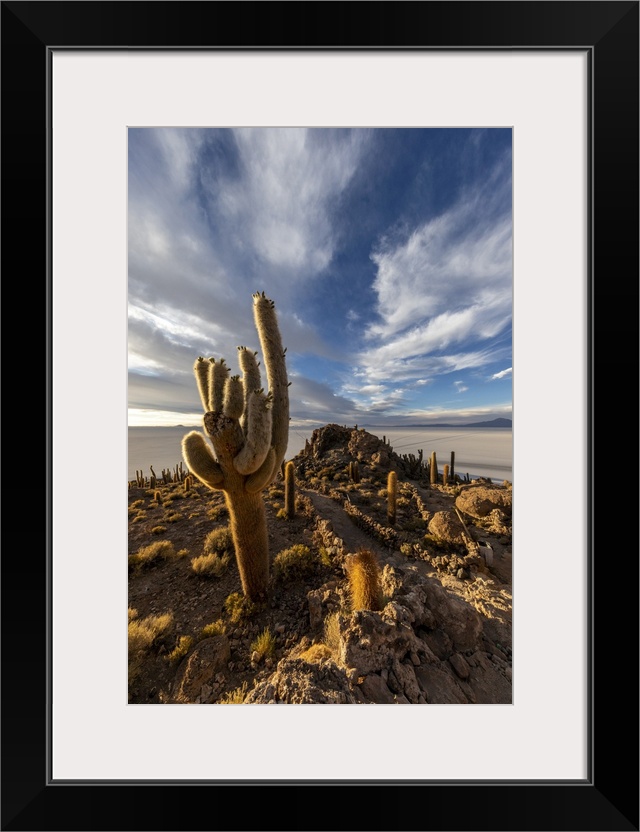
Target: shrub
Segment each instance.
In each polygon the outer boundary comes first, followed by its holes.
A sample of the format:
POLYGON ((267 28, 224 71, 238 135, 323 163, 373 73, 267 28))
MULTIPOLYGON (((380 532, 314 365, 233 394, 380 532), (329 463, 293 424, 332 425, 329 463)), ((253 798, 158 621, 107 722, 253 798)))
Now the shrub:
POLYGON ((166 531, 166 527, 161 525, 157 525, 159 526, 154 526, 151 530, 152 535, 153 534, 162 534, 166 531))
POLYGON ((338 658, 340 652, 341 640, 339 620, 339 612, 334 612, 327 616, 324 623, 324 635, 323 639, 324 643, 330 651, 334 658, 338 658))
POLYGON ((139 673, 145 655, 154 645, 156 641, 171 625, 174 617, 169 613, 159 616, 151 615, 138 620, 136 610, 130 608, 128 612, 129 617, 128 628, 128 662, 129 684, 133 681, 139 673))
POLYGON ((229 527, 222 527, 213 530, 205 538, 203 546, 203 550, 205 554, 209 554, 213 553, 220 554, 228 553, 232 554, 234 550, 233 538, 229 527))
POLYGON ((171 512, 163 518, 166 522, 170 523, 174 523, 180 521, 183 517, 182 513, 176 512, 171 512))
POLYGON ((218 700, 218 704, 242 704, 244 701, 248 692, 248 685, 246 681, 242 683, 242 685, 231 691, 226 693, 218 700))
POLYGON ((224 602, 224 608, 230 618, 231 623, 236 624, 245 619, 250 617, 257 609, 257 605, 252 602, 245 596, 237 592, 228 595, 224 602))
POLYGON ((129 566, 147 566, 160 560, 167 560, 175 557, 174 544, 170 541, 165 540, 155 542, 144 547, 140 548, 138 552, 129 556, 129 566))
POLYGON ((223 635, 226 631, 226 626, 221 618, 204 626, 200 632, 198 638, 200 640, 213 637, 217 635, 223 635))
POLYGON ((288 519, 288 515, 286 509, 282 508, 277 511, 276 517, 279 519, 288 519))
POLYGON ((300 544, 295 544, 294 546, 280 551, 275 557, 273 563, 273 571, 274 581, 282 581, 293 580, 306 577, 314 570, 314 558, 312 552, 306 545, 300 544))
POLYGON ((193 644, 193 638, 190 636, 180 636, 173 650, 167 655, 167 659, 174 664, 178 663, 189 651, 193 644))
POLYGON ((271 657, 275 654, 276 642, 275 636, 270 632, 269 628, 265 628, 261 634, 251 643, 250 648, 252 658, 254 653, 258 654, 255 660, 260 661, 264 658, 271 657))
POLYGON ((299 658, 311 663, 315 663, 333 656, 332 651, 326 644, 321 643, 313 644, 313 645, 300 655, 299 658))
POLYGON ((221 556, 215 552, 202 555, 191 560, 192 568, 196 575, 211 577, 220 577, 226 570, 230 562, 230 557, 227 553, 221 556))

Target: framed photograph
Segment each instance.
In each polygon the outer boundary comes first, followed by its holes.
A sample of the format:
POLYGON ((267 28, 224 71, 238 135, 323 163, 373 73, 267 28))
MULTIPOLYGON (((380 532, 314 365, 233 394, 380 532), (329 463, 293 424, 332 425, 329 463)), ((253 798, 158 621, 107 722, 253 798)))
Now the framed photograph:
MULTIPOLYGON (((637 351, 626 344, 638 331, 638 2, 269 3, 77 2, 2 2, 4 275, 26 275, 42 294, 35 326, 45 334, 45 367, 39 371, 46 401, 43 545, 3 557, 3 830, 227 829, 638 830, 637 538, 613 531, 628 521, 630 472, 620 426, 637 425, 637 351), (364 708, 283 707, 199 708, 130 697, 123 611, 129 597, 123 551, 127 546, 127 369, 130 347, 132 192, 154 210, 137 213, 134 233, 161 251, 164 237, 151 221, 163 205, 180 235, 185 271, 200 246, 180 183, 181 163, 194 148, 176 144, 186 131, 229 131, 267 138, 284 129, 322 144, 331 130, 331 170, 339 178, 343 138, 384 130, 386 135, 464 135, 491 156, 481 137, 494 130, 508 137, 510 176, 491 180, 496 201, 506 181, 513 198, 513 513, 513 695, 463 707, 462 703, 364 708), (153 165, 150 132, 156 130, 173 160, 147 190, 135 184, 153 165), (132 164, 132 130, 140 138, 132 164), (407 811, 418 796, 425 807, 407 811)), ((409 282, 397 230, 377 261, 380 291, 383 258, 391 292, 420 288, 409 282)), ((399 185, 403 162, 389 142, 368 148, 379 157, 374 175, 399 185)), ((301 250, 275 231, 265 244, 277 267, 301 250)), ((304 257, 327 255, 326 215, 315 211, 314 249, 302 246, 304 257)), ((210 255, 246 232, 247 209, 217 237, 210 255)), ((223 193, 228 216, 248 197, 223 193)), ((184 296, 188 278, 185 272, 166 291, 184 296)), ((154 384, 152 353, 146 352, 146 393, 154 384)), ((293 266, 281 282, 283 296, 294 278, 293 266)), ((138 299, 151 289, 139 279, 138 299)), ((469 263, 482 252, 468 245, 469 263)), ((391 318, 381 338, 394 333, 391 318)), ((443 163, 441 176, 457 175, 443 163)))

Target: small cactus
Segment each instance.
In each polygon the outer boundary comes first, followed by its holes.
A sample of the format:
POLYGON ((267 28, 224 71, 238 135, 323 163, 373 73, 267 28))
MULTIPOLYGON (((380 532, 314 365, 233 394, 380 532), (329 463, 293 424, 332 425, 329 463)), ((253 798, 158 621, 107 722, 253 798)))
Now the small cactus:
POLYGON ((381 610, 383 606, 383 597, 380 578, 380 567, 376 556, 370 549, 360 548, 355 554, 348 556, 346 564, 352 608, 353 611, 362 610, 381 610))
POLYGON ((154 492, 154 496, 153 499, 156 503, 160 504, 162 501, 161 491, 157 490, 154 492))
POLYGON ((449 471, 452 481, 455 477, 455 465, 454 467, 455 459, 455 452, 451 450, 450 459, 450 473, 449 471))
POLYGON ((434 450, 431 455, 430 468, 430 484, 436 484, 438 480, 437 461, 436 457, 436 453, 434 450))
POLYGON ((360 482, 360 475, 358 463, 357 461, 350 461, 348 471, 350 480, 356 484, 360 482))
POLYGON ((192 487, 192 479, 190 475, 187 475, 184 480, 183 483, 184 490, 185 492, 189 491, 192 487))
POLYGON ((449 466, 450 465, 446 464, 443 467, 443 474, 442 479, 444 487, 445 486, 447 486, 448 482, 449 470, 449 466))
POLYGON ((387 518, 390 525, 395 525, 396 519, 397 480, 397 475, 395 471, 390 471, 388 476, 387 489, 387 518))
POLYGON ((295 470, 293 461, 288 461, 284 467, 285 501, 285 512, 287 519, 293 519, 295 516, 295 470))

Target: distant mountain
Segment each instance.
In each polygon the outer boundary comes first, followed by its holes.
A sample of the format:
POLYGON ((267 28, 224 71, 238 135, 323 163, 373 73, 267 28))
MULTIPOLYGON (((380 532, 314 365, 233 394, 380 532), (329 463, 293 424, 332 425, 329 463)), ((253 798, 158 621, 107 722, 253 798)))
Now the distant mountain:
POLYGON ((500 428, 512 428, 512 420, 500 417, 493 420, 481 422, 473 423, 468 425, 464 425, 464 427, 482 427, 489 428, 493 427, 500 428))
POLYGON ((388 426, 390 428, 453 428, 512 428, 512 420, 500 417, 493 420, 466 424, 435 423, 421 424, 411 424, 388 426))

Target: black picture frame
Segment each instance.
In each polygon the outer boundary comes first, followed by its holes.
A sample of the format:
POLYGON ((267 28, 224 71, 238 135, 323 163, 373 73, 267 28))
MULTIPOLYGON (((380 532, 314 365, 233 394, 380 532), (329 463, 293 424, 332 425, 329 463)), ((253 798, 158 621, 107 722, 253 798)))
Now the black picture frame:
MULTIPOLYGON (((35 510, 45 519, 37 547, 29 540, 29 551, 14 551, 10 541, 2 559, 2 830, 317 830, 599 830, 638 830, 638 531, 634 519, 636 467, 627 457, 629 425, 637 436, 638 232, 638 2, 482 2, 2 2, 2 262, 6 288, 28 297, 8 307, 27 362, 34 358, 33 334, 44 336, 41 386, 47 391, 46 420, 37 412, 37 434, 44 442, 8 443, 21 448, 12 470, 11 490, 33 488, 35 510), (590 63, 590 146, 589 379, 589 543, 588 584, 590 613, 589 772, 585 782, 539 781, 440 782, 359 780, 357 753, 346 737, 343 753, 354 754, 353 781, 115 782, 57 783, 49 780, 51 521, 51 368, 50 57, 54 48, 114 49, 228 48, 271 49, 434 49, 587 50, 590 63), (608 452, 612 437, 620 436, 619 459, 608 452), (618 365, 623 365, 624 384, 615 377, 618 365)), ((554 491, 585 485, 571 482, 570 472, 550 470, 540 476, 554 479, 554 491)), ((34 406, 33 371, 28 369, 22 391, 34 406)), ((8 539, 17 516, 10 512, 5 527, 8 539)), ((571 645, 556 644, 553 649, 571 650, 571 645)))

